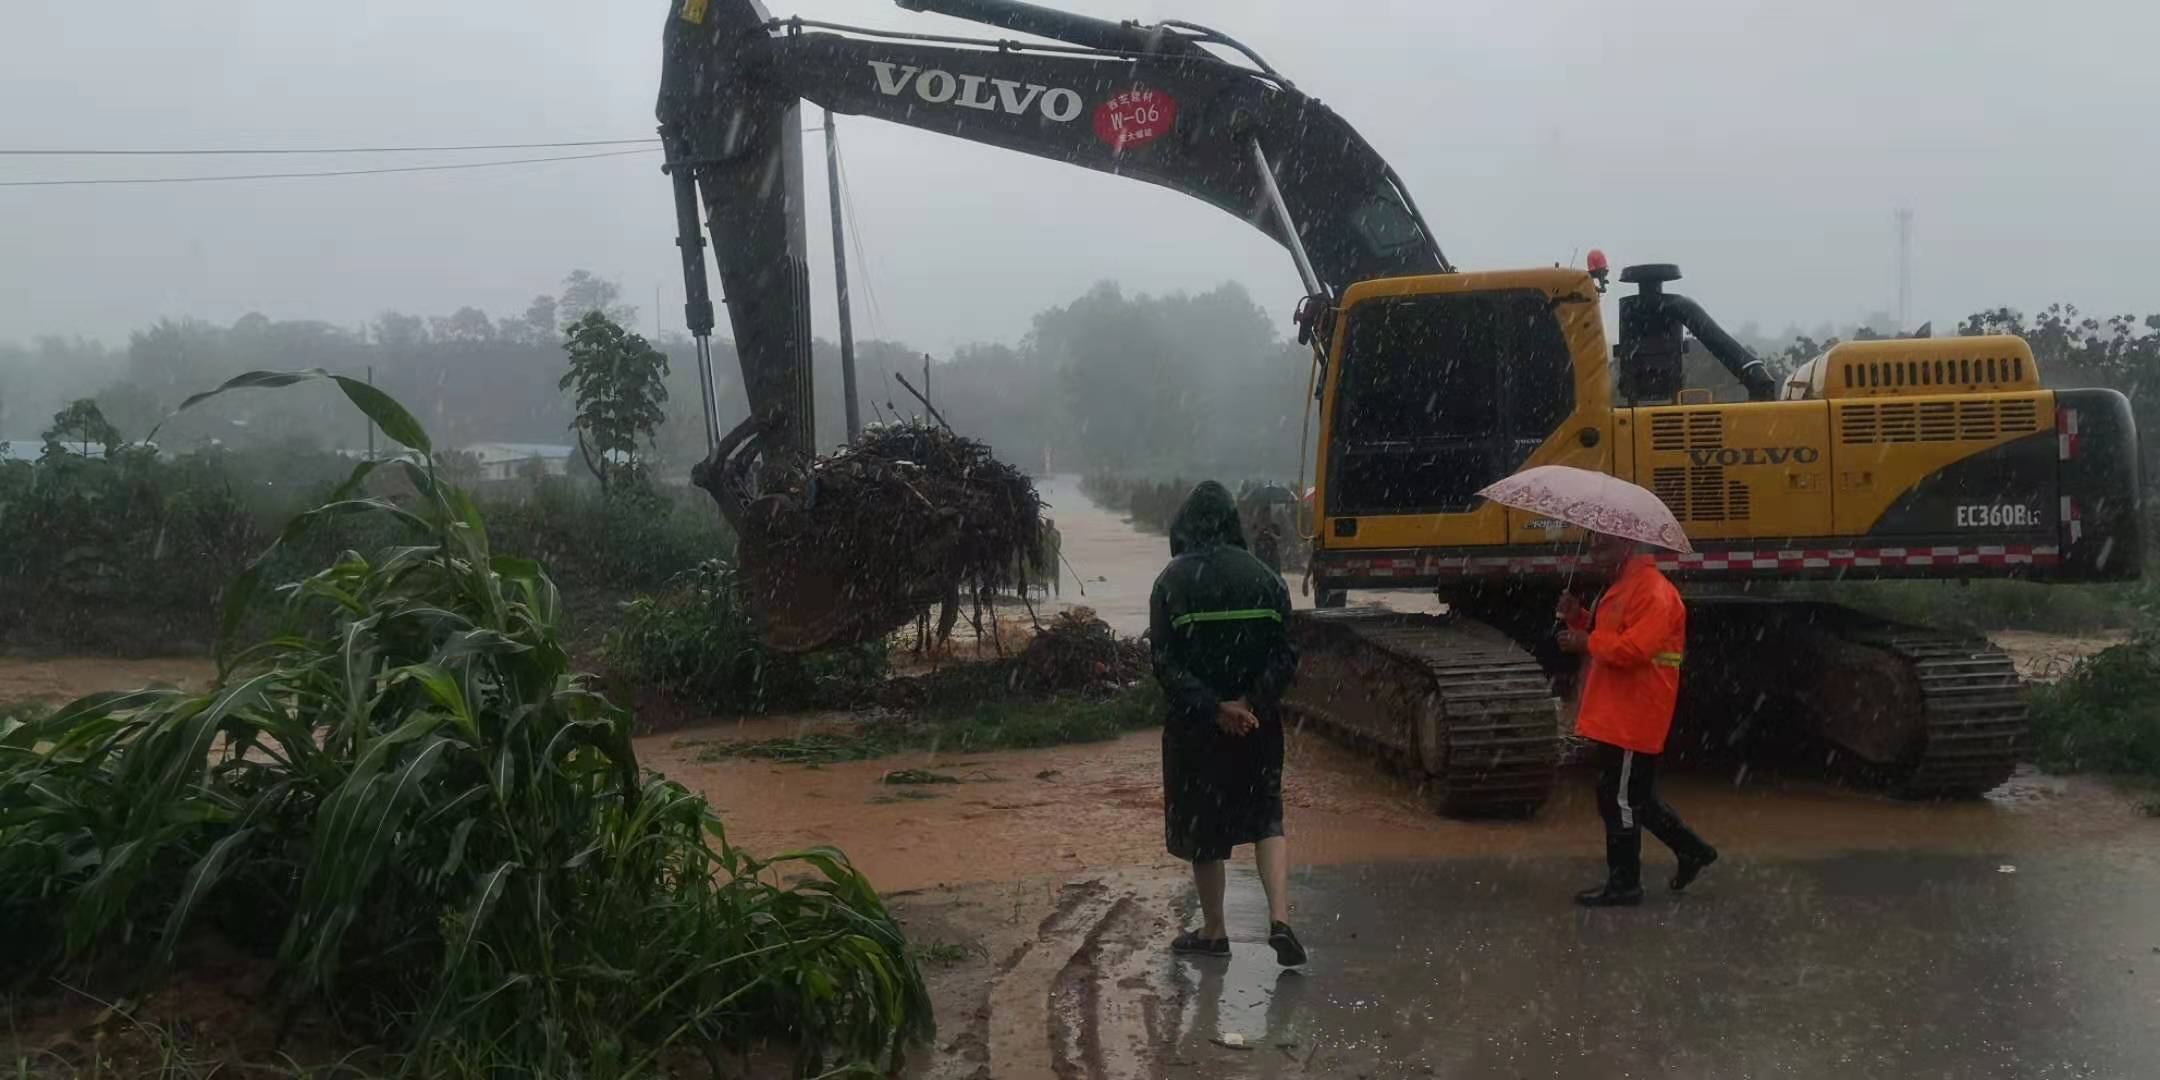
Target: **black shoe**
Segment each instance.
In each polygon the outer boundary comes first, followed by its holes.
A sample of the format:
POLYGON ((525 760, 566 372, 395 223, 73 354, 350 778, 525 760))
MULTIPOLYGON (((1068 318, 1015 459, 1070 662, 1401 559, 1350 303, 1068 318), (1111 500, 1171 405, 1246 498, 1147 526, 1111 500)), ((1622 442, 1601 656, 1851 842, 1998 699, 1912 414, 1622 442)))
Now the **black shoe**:
POLYGON ((1620 888, 1608 883, 1598 888, 1582 891, 1576 895, 1576 902, 1583 907, 1604 907, 1639 906, 1645 895, 1640 887, 1620 888))
POLYGON ((1701 856, 1692 858, 1683 856, 1679 858, 1677 868, 1669 883, 1672 891, 1681 892, 1699 876, 1702 872, 1717 861, 1719 857, 1715 850, 1706 846, 1701 856))
POLYGON ((1299 967, 1307 963, 1308 957, 1304 948, 1288 924, 1281 922, 1271 922, 1268 942, 1275 950, 1280 965, 1284 967, 1299 967))
POLYGON ((1228 937, 1211 939, 1202 936, 1198 931, 1186 931, 1173 940, 1171 947, 1174 953, 1218 957, 1228 957, 1231 953, 1228 937))

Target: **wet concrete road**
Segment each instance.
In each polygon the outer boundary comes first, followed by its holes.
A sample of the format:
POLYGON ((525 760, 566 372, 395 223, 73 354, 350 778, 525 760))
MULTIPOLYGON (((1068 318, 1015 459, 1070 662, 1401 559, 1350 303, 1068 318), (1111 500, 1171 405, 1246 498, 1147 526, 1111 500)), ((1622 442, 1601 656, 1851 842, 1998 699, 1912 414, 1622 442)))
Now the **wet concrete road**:
MULTIPOLYGON (((1315 960, 1302 974, 1283 974, 1259 939, 1265 911, 1248 865, 1232 882, 1232 934, 1245 936, 1230 961, 1162 961, 1183 1008, 1178 1032, 1158 1052, 1157 1075, 1173 1077, 2131 1077, 2160 1075, 2160 845, 2160 832, 2140 830, 2139 842, 2021 857, 1881 852, 1785 861, 1753 861, 1734 851, 1684 898, 1654 890, 1643 909, 1584 912, 1571 906, 1571 893, 1601 876, 1601 863, 1576 857, 1488 858, 1316 867, 1297 873, 1297 918, 1315 960), (1226 1049, 1212 1040, 1240 1034, 1251 1049, 1226 1049)), ((1646 852, 1646 877, 1669 866, 1662 852, 1646 852)))

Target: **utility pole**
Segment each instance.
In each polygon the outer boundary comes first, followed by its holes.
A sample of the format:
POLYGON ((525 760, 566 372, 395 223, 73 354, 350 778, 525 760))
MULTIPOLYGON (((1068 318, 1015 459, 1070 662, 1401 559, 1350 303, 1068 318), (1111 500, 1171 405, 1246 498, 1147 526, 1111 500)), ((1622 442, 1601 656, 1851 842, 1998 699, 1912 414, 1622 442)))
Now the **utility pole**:
POLYGON ((846 269, 846 258, 834 115, 828 107, 824 111, 823 128, 825 139, 834 254, 834 268, 837 298, 846 430, 851 442, 859 436, 862 428, 858 400, 854 347, 846 269))
POLYGON ((1894 213, 1897 231, 1898 252, 1897 321, 1897 332, 1902 334, 1910 330, 1911 314, 1911 244, 1913 231, 1914 213, 1909 207, 1899 207, 1894 213))

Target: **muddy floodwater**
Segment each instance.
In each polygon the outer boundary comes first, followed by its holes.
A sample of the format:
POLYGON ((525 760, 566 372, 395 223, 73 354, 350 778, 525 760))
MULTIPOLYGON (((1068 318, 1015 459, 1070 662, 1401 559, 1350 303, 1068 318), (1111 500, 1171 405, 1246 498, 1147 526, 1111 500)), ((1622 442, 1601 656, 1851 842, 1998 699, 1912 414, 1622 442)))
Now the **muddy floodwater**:
MULTIPOLYGON (((700 761, 707 739, 766 738, 801 731, 799 721, 756 721, 641 740, 640 761, 708 794, 720 809, 732 840, 757 851, 827 843, 844 848, 881 888, 896 890, 1173 864, 1163 851, 1159 736, 1151 731, 1105 743, 986 754, 906 753, 876 760, 805 767, 734 758, 700 761), (882 780, 901 770, 928 770, 957 779, 951 784, 895 785, 882 780)), ((1905 803, 1815 779, 1749 777, 1698 771, 1672 777, 1666 795, 1690 821, 1703 821, 1719 843, 1778 857, 1814 857, 1852 851, 2022 852, 2130 837, 2147 825, 2106 783, 2025 772, 1983 801, 1964 803, 1905 803)), ((1294 859, 1301 864, 1339 864, 1441 857, 1597 856, 1603 849, 1587 772, 1567 775, 1552 801, 1529 822, 1463 822, 1433 816, 1406 782, 1329 741, 1308 732, 1291 736, 1284 797, 1294 859)))

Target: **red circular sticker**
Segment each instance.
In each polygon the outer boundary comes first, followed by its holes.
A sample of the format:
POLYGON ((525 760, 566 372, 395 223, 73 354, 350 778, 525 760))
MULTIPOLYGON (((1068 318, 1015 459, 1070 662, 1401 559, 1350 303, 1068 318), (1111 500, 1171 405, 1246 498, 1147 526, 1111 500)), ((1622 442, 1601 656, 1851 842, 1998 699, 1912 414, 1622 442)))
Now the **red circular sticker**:
POLYGON ((1172 96, 1155 90, 1135 87, 1099 104, 1093 113, 1094 131, 1099 140, 1117 150, 1121 150, 1146 143, 1169 133, 1174 125, 1176 105, 1172 96))

